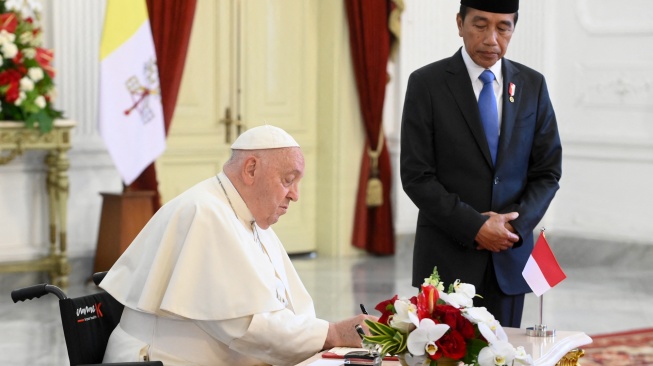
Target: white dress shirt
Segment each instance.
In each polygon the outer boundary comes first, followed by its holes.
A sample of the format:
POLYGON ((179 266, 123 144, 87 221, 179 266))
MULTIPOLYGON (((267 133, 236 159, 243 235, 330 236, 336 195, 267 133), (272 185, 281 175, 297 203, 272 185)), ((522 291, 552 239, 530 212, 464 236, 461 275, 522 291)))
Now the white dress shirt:
MULTIPOLYGON (((485 69, 475 63, 467 52, 464 46, 462 48, 462 56, 470 77, 476 98, 478 100, 484 83, 478 78, 485 69)), ((495 75, 495 79, 493 82, 493 89, 497 103, 497 107, 499 124, 499 134, 501 129, 502 115, 503 82, 503 78, 501 66, 502 66, 502 61, 500 58, 489 70, 495 75)))

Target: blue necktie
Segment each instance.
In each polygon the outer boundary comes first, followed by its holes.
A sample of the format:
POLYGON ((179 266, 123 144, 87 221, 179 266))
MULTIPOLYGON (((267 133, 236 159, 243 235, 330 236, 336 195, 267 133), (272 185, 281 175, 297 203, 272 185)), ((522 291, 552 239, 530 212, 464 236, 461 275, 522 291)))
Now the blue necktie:
POLYGON ((489 147, 493 164, 496 164, 496 159, 499 137, 499 126, 497 105, 493 87, 493 83, 495 76, 490 70, 486 70, 478 77, 484 84, 479 96, 478 103, 481 120, 483 125, 489 147))

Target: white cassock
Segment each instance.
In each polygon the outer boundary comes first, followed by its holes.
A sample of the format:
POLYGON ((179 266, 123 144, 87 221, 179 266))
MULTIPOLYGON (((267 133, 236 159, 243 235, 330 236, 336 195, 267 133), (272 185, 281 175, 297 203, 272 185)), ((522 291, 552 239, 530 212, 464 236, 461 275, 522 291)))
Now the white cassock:
POLYGON ((272 229, 263 230, 253 223, 253 216, 236 190, 223 172, 216 176, 199 183, 166 204, 157 212, 107 274, 100 286, 125 305, 121 321, 112 334, 105 355, 104 362, 159 360, 166 365, 294 365, 321 350, 328 332, 328 322, 315 317, 313 302, 298 276, 282 244, 272 229))

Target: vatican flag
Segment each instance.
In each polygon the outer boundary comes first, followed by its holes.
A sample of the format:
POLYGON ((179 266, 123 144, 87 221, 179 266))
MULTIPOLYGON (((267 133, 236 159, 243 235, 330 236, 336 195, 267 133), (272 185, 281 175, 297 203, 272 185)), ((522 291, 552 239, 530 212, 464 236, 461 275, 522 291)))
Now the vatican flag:
POLYGON ((111 157, 125 185, 131 184, 165 149, 165 129, 160 94, 159 79, 155 52, 145 0, 107 0, 105 19, 100 51, 99 130, 111 157))

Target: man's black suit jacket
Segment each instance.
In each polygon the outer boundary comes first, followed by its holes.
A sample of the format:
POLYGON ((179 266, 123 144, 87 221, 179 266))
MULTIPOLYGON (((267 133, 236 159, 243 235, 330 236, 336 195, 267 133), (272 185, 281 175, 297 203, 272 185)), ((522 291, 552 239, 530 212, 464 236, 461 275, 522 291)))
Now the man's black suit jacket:
POLYGON ((481 122, 477 102, 460 49, 454 56, 432 63, 413 72, 409 78, 403 112, 401 134, 401 177, 404 190, 419 209, 413 261, 413 286, 420 286, 436 265, 445 284, 453 283, 456 278, 479 287, 491 255, 494 264, 499 286, 508 295, 531 292, 521 273, 533 247, 533 231, 542 218, 559 187, 562 152, 555 115, 543 75, 525 66, 504 58, 502 62, 503 84, 503 112, 496 166, 492 164, 490 152, 481 122), (500 213, 518 211, 519 217, 511 222, 521 239, 512 249, 496 253, 476 249, 475 237, 487 217, 480 214, 489 211, 500 213), (515 84, 514 101, 509 101, 509 83, 515 84))

